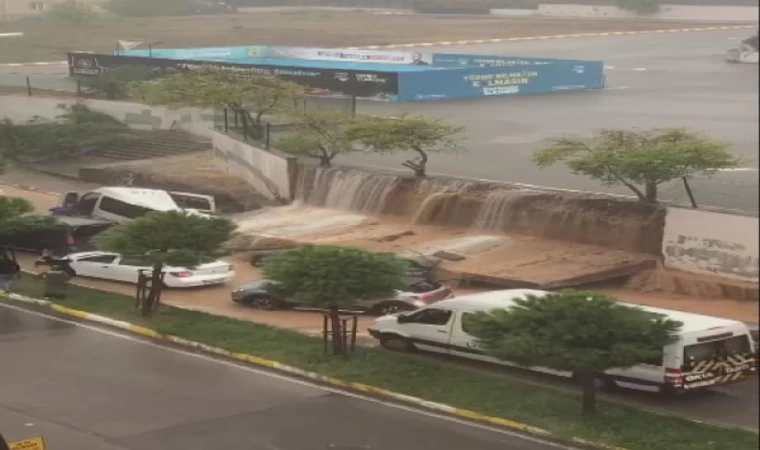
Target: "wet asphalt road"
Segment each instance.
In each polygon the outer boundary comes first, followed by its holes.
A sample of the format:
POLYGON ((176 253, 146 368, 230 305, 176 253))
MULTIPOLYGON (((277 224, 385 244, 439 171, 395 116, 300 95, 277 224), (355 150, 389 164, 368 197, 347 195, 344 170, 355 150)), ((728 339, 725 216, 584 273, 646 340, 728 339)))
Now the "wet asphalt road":
POLYGON ((547 450, 559 447, 332 392, 268 374, 179 352, 10 308, 0 303, 0 431, 11 441, 42 435, 46 437, 50 450, 199 450, 236 448, 252 450, 547 450))

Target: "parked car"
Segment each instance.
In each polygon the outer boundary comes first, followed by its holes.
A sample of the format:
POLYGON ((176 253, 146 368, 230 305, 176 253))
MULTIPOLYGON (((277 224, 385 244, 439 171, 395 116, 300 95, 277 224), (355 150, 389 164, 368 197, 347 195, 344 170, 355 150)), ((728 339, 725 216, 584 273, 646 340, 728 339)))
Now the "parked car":
MULTIPOLYGON (((427 278, 431 273, 440 263, 440 259, 431 259, 421 255, 419 256, 409 256, 397 257, 407 265, 406 276, 411 277, 427 278)), ((294 248, 275 248, 277 249, 258 250, 254 251, 250 259, 250 264, 255 267, 260 267, 264 265, 267 259, 292 249, 294 248)))
MULTIPOLYGON (((152 265, 143 258, 126 256, 115 253, 95 251, 70 254, 66 256, 70 266, 78 276, 96 278, 137 284, 139 270, 150 270, 152 265)), ((186 288, 222 284, 227 282, 234 277, 233 266, 226 262, 211 259, 194 268, 164 266, 164 284, 171 288, 186 288)))
MULTIPOLYGON (((344 309, 348 311, 368 313, 374 315, 384 315, 407 311, 411 311, 451 297, 454 293, 448 288, 435 281, 424 279, 417 278, 407 280, 406 285, 402 290, 396 291, 396 296, 390 299, 360 299, 352 306, 344 309)), ((232 291, 231 297, 234 302, 264 310, 271 310, 293 308, 309 308, 309 306, 300 304, 293 299, 283 298, 273 293, 271 287, 277 283, 270 280, 258 280, 244 285, 232 291)))
POLYGON ((115 225, 113 222, 77 217, 59 217, 58 223, 45 227, 28 230, 24 230, 8 235, 0 236, 0 240, 4 247, 20 251, 42 254, 44 250, 48 250, 52 255, 61 256, 74 252, 88 251, 94 248, 92 240, 96 235, 115 225))

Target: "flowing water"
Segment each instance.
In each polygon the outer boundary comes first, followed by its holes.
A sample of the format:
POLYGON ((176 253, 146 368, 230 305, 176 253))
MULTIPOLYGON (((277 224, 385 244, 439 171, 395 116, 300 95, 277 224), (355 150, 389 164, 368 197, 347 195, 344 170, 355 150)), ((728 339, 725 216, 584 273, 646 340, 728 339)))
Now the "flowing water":
POLYGON ((302 167, 301 174, 297 189, 297 198, 309 205, 327 208, 352 211, 369 214, 375 214, 382 213, 390 196, 398 185, 401 179, 397 176, 342 168, 325 168, 319 167, 311 169, 302 167))
POLYGON ((475 228, 482 230, 487 230, 498 231, 503 230, 515 219, 516 215, 520 213, 518 206, 524 204, 524 200, 541 195, 539 191, 515 190, 497 190, 488 193, 480 209, 478 216, 475 221, 475 228))

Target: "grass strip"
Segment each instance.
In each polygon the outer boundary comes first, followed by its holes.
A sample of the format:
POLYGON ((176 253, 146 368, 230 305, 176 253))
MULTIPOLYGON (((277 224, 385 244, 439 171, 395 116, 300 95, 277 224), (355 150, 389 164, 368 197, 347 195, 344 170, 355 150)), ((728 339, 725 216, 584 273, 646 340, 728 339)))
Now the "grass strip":
MULTIPOLYGON (((581 416, 579 398, 556 390, 501 377, 449 366, 433 361, 388 352, 381 349, 362 348, 348 359, 323 355, 321 339, 288 330, 241 320, 181 309, 164 305, 152 319, 142 319, 133 311, 134 299, 125 295, 71 285, 67 299, 58 302, 65 306, 149 327, 160 332, 232 351, 251 354, 347 381, 360 382, 420 398, 540 427, 562 437, 576 437, 635 450, 753 450, 758 448, 758 435, 746 430, 719 427, 644 411, 631 406, 600 400, 598 416, 590 418, 581 416)), ((37 276, 25 275, 14 287, 14 292, 42 299, 44 285, 37 276)))

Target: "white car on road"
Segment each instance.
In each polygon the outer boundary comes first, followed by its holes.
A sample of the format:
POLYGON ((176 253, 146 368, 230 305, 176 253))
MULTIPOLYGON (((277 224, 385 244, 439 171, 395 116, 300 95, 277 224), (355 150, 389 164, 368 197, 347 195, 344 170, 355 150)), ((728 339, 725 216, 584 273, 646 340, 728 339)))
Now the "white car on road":
MULTIPOLYGON (((66 257, 77 276, 96 278, 137 284, 139 270, 151 270, 151 264, 140 258, 125 256, 115 253, 94 251, 70 254, 66 257)), ((194 268, 164 266, 164 282, 167 287, 174 288, 186 288, 222 284, 227 282, 234 277, 233 266, 226 262, 215 260, 209 260, 194 268)))

